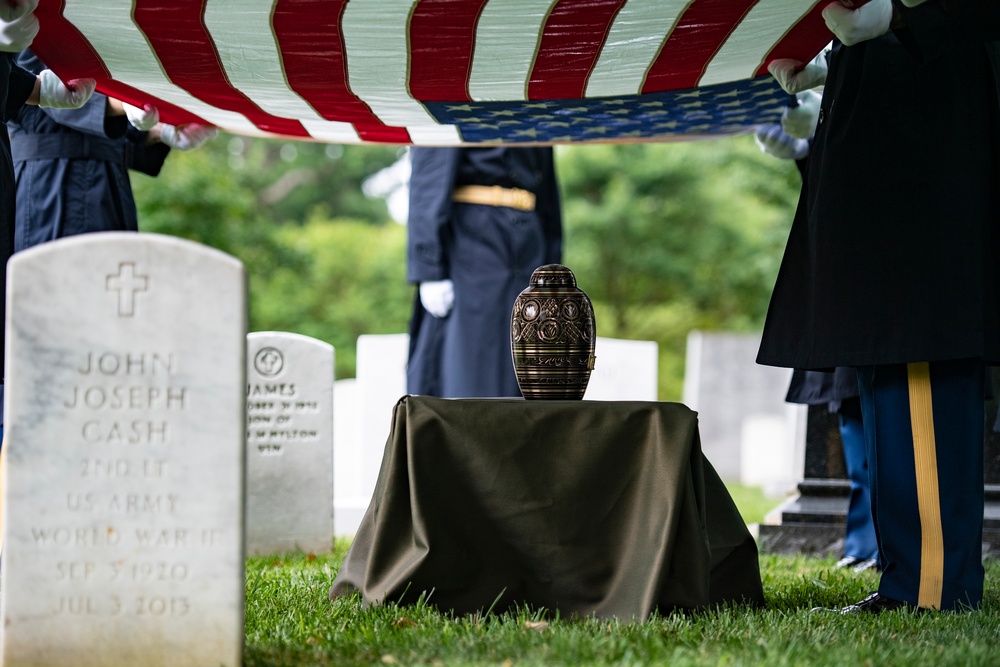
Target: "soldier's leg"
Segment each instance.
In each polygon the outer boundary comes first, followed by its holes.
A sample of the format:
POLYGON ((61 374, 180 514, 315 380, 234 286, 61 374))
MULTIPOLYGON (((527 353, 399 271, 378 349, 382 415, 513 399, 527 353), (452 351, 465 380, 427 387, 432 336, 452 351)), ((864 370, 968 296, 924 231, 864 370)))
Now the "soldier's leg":
POLYGON ((924 608, 957 609, 980 606, 984 574, 981 558, 983 507, 983 465, 984 371, 980 361, 967 360, 868 367, 859 370, 864 425, 871 476, 875 526, 883 571, 878 594, 924 608))

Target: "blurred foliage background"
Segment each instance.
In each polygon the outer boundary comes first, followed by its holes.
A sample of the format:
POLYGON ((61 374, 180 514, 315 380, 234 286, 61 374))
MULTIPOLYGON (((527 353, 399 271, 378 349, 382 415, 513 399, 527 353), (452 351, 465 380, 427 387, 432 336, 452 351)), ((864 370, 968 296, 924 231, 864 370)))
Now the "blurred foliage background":
MULTIPOLYGON (((556 147, 557 173, 563 200, 565 235, 564 261, 594 302, 599 336, 658 341, 660 348, 659 399, 681 399, 686 336, 693 329, 756 332, 761 327, 798 194, 799 176, 794 164, 763 155, 749 135, 687 143, 573 146, 556 147)), ((195 152, 172 152, 158 178, 132 174, 141 230, 191 238, 243 260, 249 274, 250 331, 291 331, 327 341, 336 347, 337 378, 354 377, 356 338, 363 333, 405 333, 415 288, 405 283, 406 229, 391 217, 384 197, 365 194, 364 183, 405 156, 405 149, 394 146, 345 146, 244 138, 223 134, 195 152)))

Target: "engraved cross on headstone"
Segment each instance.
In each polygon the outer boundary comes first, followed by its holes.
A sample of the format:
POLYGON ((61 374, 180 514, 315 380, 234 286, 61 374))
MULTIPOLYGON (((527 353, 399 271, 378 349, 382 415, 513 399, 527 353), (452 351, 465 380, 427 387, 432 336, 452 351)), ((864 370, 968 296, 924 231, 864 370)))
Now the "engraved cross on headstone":
POLYGON ((106 287, 107 291, 118 290, 118 317, 134 317, 135 297, 136 293, 147 291, 148 287, 148 276, 135 274, 135 262, 122 262, 119 266, 119 271, 117 276, 109 274, 106 278, 106 287))

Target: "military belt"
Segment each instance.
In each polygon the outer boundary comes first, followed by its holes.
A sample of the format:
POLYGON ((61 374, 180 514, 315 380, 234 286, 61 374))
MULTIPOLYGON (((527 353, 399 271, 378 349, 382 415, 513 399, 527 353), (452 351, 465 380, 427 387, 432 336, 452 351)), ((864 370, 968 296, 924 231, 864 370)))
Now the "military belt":
POLYGON ((524 211, 534 211, 536 202, 536 197, 534 193, 526 190, 515 188, 506 188, 498 186, 464 185, 455 188, 452 195, 453 202, 468 203, 512 208, 524 211))
POLYGON ((12 158, 14 162, 39 159, 88 159, 115 162, 125 164, 125 142, 85 134, 60 132, 48 134, 17 133, 10 137, 12 158))

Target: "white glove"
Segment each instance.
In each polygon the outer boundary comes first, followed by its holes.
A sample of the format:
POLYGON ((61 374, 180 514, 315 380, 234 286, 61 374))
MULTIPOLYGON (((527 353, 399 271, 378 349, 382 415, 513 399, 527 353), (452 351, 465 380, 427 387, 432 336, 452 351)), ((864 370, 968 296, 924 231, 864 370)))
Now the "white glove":
POLYGON ((420 282, 419 287, 420 300, 425 310, 435 317, 442 318, 448 315, 454 305, 454 289, 452 280, 446 280, 420 282))
POLYGON ((777 59, 768 64, 768 70, 786 92, 790 94, 796 94, 802 91, 820 86, 825 83, 828 69, 827 56, 827 50, 825 49, 809 63, 804 65, 801 61, 791 59, 777 59))
POLYGON ((38 106, 59 109, 70 109, 82 107, 96 90, 96 80, 88 78, 74 79, 64 84, 62 80, 51 70, 46 69, 41 71, 38 76, 40 82, 38 106))
POLYGON ((760 126, 755 133, 755 140, 758 146, 764 153, 780 159, 798 160, 807 157, 810 148, 808 140, 794 138, 785 133, 780 125, 760 126))
POLYGON ((914 7, 921 4, 927 0, 901 0, 902 4, 908 7, 914 7))
POLYGON ((883 35, 889 30, 893 11, 891 0, 873 0, 858 8, 848 8, 839 1, 832 2, 823 9, 822 15, 828 27, 841 42, 848 46, 883 35))
POLYGON ((808 90, 797 94, 798 105, 794 107, 788 107, 784 112, 781 124, 784 132, 794 138, 805 139, 811 138, 817 129, 822 96, 816 91, 808 90))
POLYGON ((151 105, 147 104, 140 108, 130 104, 122 102, 123 109, 130 124, 137 129, 143 131, 147 131, 151 129, 159 122, 158 110, 151 105))
POLYGON ((160 129, 160 138, 163 143, 175 149, 185 151, 197 148, 218 134, 218 130, 210 126, 193 123, 178 126, 161 124, 160 129))
POLYGON ((0 51, 13 52, 18 52, 30 46, 39 29, 39 23, 33 12, 39 0, 0 0, 0 51))

